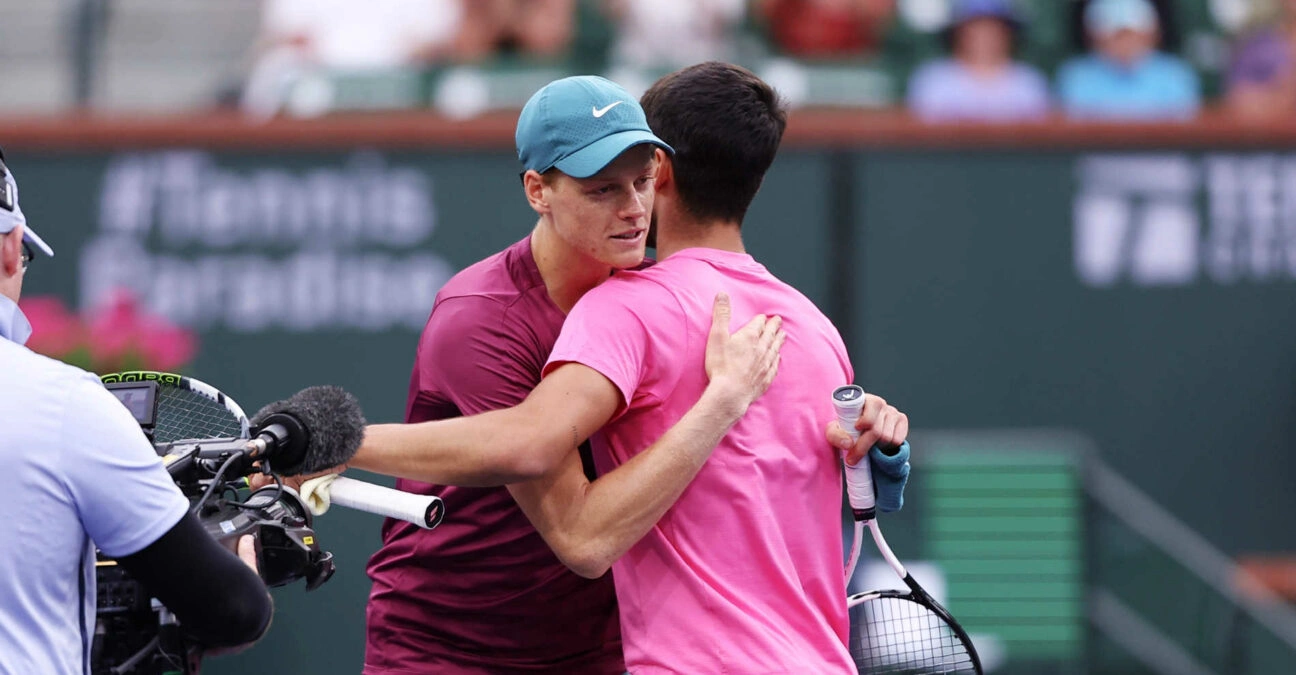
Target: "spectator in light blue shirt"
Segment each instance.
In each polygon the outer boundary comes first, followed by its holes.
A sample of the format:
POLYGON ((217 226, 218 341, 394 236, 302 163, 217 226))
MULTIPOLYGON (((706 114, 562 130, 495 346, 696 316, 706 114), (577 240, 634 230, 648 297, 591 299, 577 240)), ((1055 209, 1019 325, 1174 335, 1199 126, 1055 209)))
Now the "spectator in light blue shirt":
POLYGON ((1073 118, 1127 120, 1183 119, 1194 117, 1200 106, 1200 89, 1197 75, 1182 59, 1155 50, 1160 36, 1156 11, 1147 0, 1095 0, 1084 11, 1084 24, 1094 43, 1094 53, 1068 61, 1059 71, 1057 81, 1059 98, 1067 115, 1073 118))
POLYGON ((1014 42, 1020 37, 1021 24, 1009 0, 960 0, 954 10, 954 18, 945 34, 953 57, 929 62, 920 68, 911 79, 908 94, 909 109, 926 121, 978 120, 1002 122, 1044 117, 1049 109, 1047 80, 1034 67, 1012 60, 1014 42))

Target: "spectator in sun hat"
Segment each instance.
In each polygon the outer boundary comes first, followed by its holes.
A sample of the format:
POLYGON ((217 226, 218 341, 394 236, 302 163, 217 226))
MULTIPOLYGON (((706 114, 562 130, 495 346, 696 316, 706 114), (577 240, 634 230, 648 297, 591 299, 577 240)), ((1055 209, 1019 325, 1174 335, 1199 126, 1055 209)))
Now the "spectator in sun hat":
POLYGON ((1049 108, 1047 80, 1036 68, 1013 59, 1013 51, 1023 29, 1021 20, 1010 0, 960 0, 954 7, 953 19, 944 33, 951 57, 927 62, 911 78, 908 96, 909 109, 922 119, 932 121, 960 120, 1007 121, 1044 117, 1049 108))
POLYGON ((1067 115, 1076 118, 1103 119, 1186 119, 1195 115, 1200 106, 1200 87, 1197 75, 1184 60, 1157 50, 1160 28, 1157 12, 1148 0, 1094 0, 1084 9, 1084 25, 1093 45, 1092 53, 1069 60, 1058 72, 1057 85, 1060 102, 1067 115))

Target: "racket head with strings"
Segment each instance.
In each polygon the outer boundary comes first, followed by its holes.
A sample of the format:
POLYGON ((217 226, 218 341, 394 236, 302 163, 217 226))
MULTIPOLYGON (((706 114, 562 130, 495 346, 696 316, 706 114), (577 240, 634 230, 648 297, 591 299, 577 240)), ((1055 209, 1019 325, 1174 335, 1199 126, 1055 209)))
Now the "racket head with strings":
POLYGON ((248 418, 237 402, 213 386, 194 378, 178 374, 153 371, 128 371, 103 375, 100 379, 105 383, 156 382, 158 386, 158 400, 155 426, 153 432, 153 441, 158 444, 188 439, 232 438, 250 438, 250 424, 248 418))
POLYGON ((967 633, 945 608, 927 593, 909 574, 903 580, 910 590, 906 592, 898 590, 870 591, 850 596, 847 601, 850 623, 850 651, 861 675, 933 675, 937 674, 982 675, 983 671, 979 657, 967 633))

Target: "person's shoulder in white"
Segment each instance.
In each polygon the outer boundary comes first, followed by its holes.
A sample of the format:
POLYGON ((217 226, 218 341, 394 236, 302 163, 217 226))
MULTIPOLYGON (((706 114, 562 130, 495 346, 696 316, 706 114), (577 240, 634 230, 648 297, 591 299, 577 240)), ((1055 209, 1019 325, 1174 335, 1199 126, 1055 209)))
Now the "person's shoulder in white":
POLYGON ((54 465, 76 506, 87 533, 106 554, 114 556, 131 555, 155 540, 177 523, 189 504, 170 478, 153 446, 147 440, 133 416, 105 387, 96 374, 33 353, 45 378, 40 385, 44 394, 60 398, 54 437, 43 439, 58 460, 54 465))
POLYGON ((939 93, 947 82, 957 77, 959 68, 954 60, 947 58, 942 58, 923 63, 911 76, 909 86, 909 96, 911 105, 919 100, 930 98, 939 93))
POLYGON ((1011 77, 1016 81, 1020 82, 1025 86, 1031 87, 1033 91, 1036 88, 1043 91, 1047 91, 1048 81, 1046 77, 1040 69, 1031 64, 1023 62, 1013 62, 1010 67, 1011 77))
POLYGON ((1050 89, 1048 79, 1043 72, 1033 65, 1021 62, 1014 62, 1011 67, 1011 74, 1017 94, 1023 99, 1023 104, 1029 104, 1029 110, 1023 110, 1024 113, 1042 115, 1047 113, 1050 103, 1050 89))
POLYGON ((54 396, 65 397, 78 382, 88 382, 102 389, 102 384, 97 376, 80 368, 30 350, 24 346, 0 338, 0 356, 12 370, 10 374, 21 374, 6 385, 16 391, 42 391, 54 396))

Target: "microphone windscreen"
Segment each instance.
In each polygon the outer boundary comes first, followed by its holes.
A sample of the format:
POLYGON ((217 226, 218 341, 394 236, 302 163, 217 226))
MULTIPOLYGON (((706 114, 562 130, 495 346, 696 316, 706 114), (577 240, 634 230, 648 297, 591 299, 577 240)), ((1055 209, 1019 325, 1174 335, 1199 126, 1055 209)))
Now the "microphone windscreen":
POLYGON ((290 415, 300 421, 308 433, 308 443, 305 452, 299 462, 287 462, 282 457, 279 463, 270 460, 275 472, 287 475, 301 475, 327 470, 346 463, 356 454, 363 440, 366 423, 358 400, 350 393, 339 387, 329 385, 310 387, 302 390, 286 400, 273 402, 263 407, 251 421, 257 427, 269 416, 276 413, 290 415))

